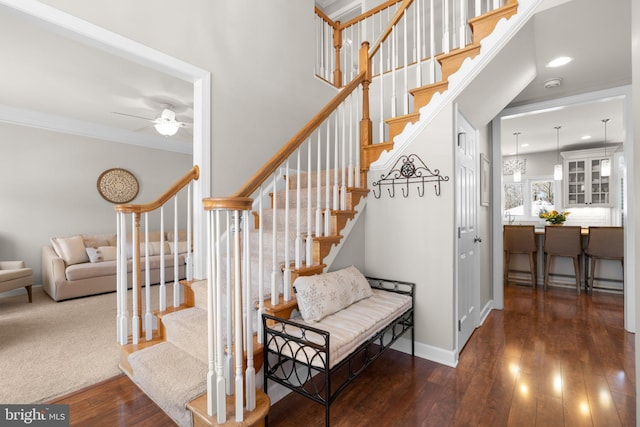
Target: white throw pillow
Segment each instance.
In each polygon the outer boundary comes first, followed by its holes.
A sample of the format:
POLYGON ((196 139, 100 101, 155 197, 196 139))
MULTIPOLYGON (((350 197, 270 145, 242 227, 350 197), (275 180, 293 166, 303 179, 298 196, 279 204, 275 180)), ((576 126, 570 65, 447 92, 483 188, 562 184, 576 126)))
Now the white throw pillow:
POLYGON ((299 310, 304 320, 308 322, 318 321, 327 316, 347 307, 355 302, 373 295, 370 285, 362 273, 356 267, 352 266, 341 270, 310 276, 300 276, 295 280, 294 285, 299 310))
POLYGON ((117 248, 114 246, 100 246, 102 247, 95 248, 87 247, 86 251, 91 263, 95 263, 116 260, 117 258, 117 248))
POLYGON ((80 263, 89 262, 89 258, 85 249, 84 240, 82 236, 78 235, 77 236, 67 237, 59 237, 51 238, 51 242, 57 254, 65 261, 66 265, 71 265, 80 263))

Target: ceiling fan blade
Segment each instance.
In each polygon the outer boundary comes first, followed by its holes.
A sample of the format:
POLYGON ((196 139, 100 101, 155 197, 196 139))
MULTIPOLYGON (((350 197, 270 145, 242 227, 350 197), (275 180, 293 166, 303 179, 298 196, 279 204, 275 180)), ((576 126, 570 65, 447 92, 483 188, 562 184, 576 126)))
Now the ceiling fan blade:
POLYGON ((152 122, 154 122, 154 119, 150 119, 145 117, 134 115, 118 112, 113 112, 111 113, 116 114, 129 117, 140 119, 152 122))

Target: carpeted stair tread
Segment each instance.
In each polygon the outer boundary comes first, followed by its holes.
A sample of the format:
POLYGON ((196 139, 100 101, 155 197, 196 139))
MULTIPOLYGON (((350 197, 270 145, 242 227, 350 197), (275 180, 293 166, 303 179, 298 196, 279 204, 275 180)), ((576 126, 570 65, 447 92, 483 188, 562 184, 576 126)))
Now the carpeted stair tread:
POLYGON ((186 408, 186 404, 206 391, 207 364, 200 361, 181 350, 169 342, 164 342, 133 353, 127 358, 133 370, 133 381, 180 426, 192 426, 192 414, 186 408))
POLYGON ((189 309, 181 310, 163 316, 162 320, 166 333, 166 339, 173 344, 193 357, 204 363, 208 362, 207 339, 207 314, 206 310, 194 307, 189 309))

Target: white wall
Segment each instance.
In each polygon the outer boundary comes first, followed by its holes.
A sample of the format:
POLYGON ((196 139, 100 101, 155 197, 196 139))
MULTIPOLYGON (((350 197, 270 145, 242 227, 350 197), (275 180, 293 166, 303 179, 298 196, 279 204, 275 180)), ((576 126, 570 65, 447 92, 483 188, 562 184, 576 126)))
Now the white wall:
MULTIPOLYGON (((479 206, 478 211, 478 220, 479 236, 482 240, 479 245, 480 267, 480 307, 477 308, 482 310, 492 301, 493 297, 492 268, 492 257, 491 257, 493 242, 492 243, 491 212, 492 207, 490 202, 488 206, 479 206)), ((491 140, 491 133, 490 124, 478 130, 479 153, 483 153, 488 159, 492 159, 491 140)), ((489 183, 489 188, 491 188, 491 183, 489 183)), ((490 200, 492 199, 490 194, 490 200)))
POLYGON ((77 136, 0 123, 0 260, 24 260, 34 271, 34 284, 41 284, 41 247, 49 244, 50 237, 103 232, 115 232, 116 217, 113 205, 102 198, 97 189, 97 179, 104 170, 119 166, 130 171, 138 178, 140 190, 133 203, 146 203, 154 200, 191 168, 191 158, 187 155, 123 144, 119 144, 77 136))
MULTIPOLYGON (((398 189, 394 199, 383 191, 380 199, 370 196, 367 202, 365 224, 366 246, 366 273, 375 277, 403 280, 416 283, 415 300, 415 336, 418 349, 416 354, 426 357, 430 355, 420 354, 420 344, 450 351, 454 348, 454 232, 454 220, 453 147, 453 109, 449 106, 444 108, 405 150, 403 155, 417 154, 429 168, 439 168, 442 174, 450 177, 450 181, 442 183, 441 196, 435 196, 432 186, 427 185, 424 197, 419 197, 414 187, 409 197, 404 198, 398 189)), ((378 177, 388 170, 376 170, 370 173, 369 188, 373 188, 372 177, 378 177)))
MULTIPOLYGON (((631 116, 635 118, 640 117, 640 3, 634 0, 631 5, 632 11, 632 50, 632 111, 631 116)), ((637 167, 640 166, 640 149, 634 145, 634 165, 638 165, 632 173, 632 180, 636 189, 640 187, 640 174, 637 167)), ((640 249, 640 217, 633 218, 635 226, 635 234, 634 238, 636 247, 640 249)), ((635 357, 636 367, 640 367, 640 334, 636 332, 635 341, 635 357)), ((640 331, 640 317, 637 313, 640 306, 640 292, 636 292, 635 296, 636 318, 635 323, 636 327, 636 331, 640 331)), ((640 141, 640 125, 636 121, 633 128, 633 141, 640 141)), ((640 212, 640 197, 636 197, 631 199, 634 204, 634 212, 640 212)), ((640 413, 640 393, 636 393, 636 413, 640 413)), ((635 259, 631 260, 636 265, 640 265, 640 251, 635 253, 635 259)), ((640 370, 636 368, 636 384, 640 383, 640 370)))
POLYGON ((247 0, 222 1, 194 0, 181 4, 167 0, 115 0, 108 2, 80 2, 73 0, 43 0, 43 2, 204 69, 212 72, 212 118, 213 196, 231 195, 336 93, 335 89, 314 78, 315 44, 313 0, 265 0, 258 2, 247 0))

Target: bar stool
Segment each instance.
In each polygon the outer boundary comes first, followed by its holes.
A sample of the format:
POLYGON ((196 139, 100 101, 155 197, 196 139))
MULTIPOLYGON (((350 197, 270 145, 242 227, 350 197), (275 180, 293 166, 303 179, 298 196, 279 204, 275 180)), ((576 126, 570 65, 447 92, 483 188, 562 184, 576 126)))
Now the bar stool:
POLYGON ((552 257, 569 257, 573 259, 577 294, 581 294, 580 273, 580 263, 579 258, 582 254, 581 226, 545 226, 545 233, 544 252, 546 253, 545 266, 544 289, 547 289, 549 281, 549 271, 552 257))
POLYGON ((590 264, 590 273, 586 282, 589 295, 592 294, 596 260, 598 259, 615 260, 621 261, 623 269, 623 279, 624 277, 624 234, 623 227, 594 227, 589 227, 589 238, 585 254, 590 264))
POLYGON ((529 226, 515 225, 504 225, 503 241, 504 251, 504 282, 507 286, 509 279, 509 266, 511 254, 525 254, 529 257, 531 284, 535 290, 536 284, 536 265, 535 256, 537 249, 535 234, 535 228, 533 225, 529 226))

